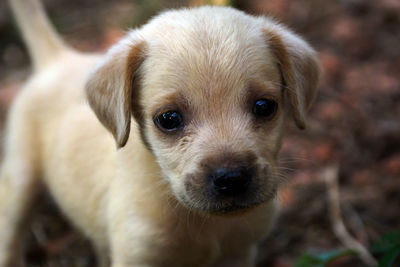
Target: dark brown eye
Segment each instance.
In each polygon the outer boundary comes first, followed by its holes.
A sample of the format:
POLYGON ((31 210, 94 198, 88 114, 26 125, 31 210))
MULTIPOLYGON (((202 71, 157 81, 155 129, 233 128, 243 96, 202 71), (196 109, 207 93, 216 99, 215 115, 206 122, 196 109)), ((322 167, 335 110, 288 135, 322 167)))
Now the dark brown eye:
POLYGON ((260 99, 255 102, 253 109, 254 114, 258 117, 272 118, 275 114, 277 110, 278 105, 277 102, 271 99, 260 99))
POLYGON ((155 123, 161 130, 168 131, 172 131, 176 130, 182 126, 183 124, 183 119, 179 112, 175 111, 167 111, 155 117, 155 123))

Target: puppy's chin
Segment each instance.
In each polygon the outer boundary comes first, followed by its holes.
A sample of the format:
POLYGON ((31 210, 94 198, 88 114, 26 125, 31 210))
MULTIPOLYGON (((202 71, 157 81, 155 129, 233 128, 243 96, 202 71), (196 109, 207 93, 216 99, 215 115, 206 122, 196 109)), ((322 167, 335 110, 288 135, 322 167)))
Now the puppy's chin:
POLYGON ((190 199, 187 197, 182 196, 177 198, 185 207, 192 211, 202 214, 206 215, 229 216, 239 216, 244 214, 252 210, 260 205, 269 201, 275 197, 275 192, 255 199, 249 200, 243 200, 231 198, 231 199, 216 200, 206 199, 190 199))
POLYGON ((255 208, 265 202, 261 202, 256 204, 243 206, 239 205, 234 205, 228 206, 224 208, 220 208, 215 210, 212 210, 208 211, 209 214, 223 216, 239 216, 246 213, 255 208))

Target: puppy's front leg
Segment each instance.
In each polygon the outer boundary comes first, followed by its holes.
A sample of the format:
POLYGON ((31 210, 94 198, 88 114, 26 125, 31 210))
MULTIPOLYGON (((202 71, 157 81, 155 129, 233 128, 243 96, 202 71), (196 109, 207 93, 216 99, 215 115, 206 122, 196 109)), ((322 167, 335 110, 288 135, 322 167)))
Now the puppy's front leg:
MULTIPOLYGON (((151 243, 147 237, 145 237, 146 232, 148 232, 144 224, 142 226, 134 223, 132 228, 121 227, 121 229, 126 229, 126 231, 113 232, 111 237, 112 241, 111 254, 112 267, 128 267, 132 266, 137 267, 150 267, 159 266, 154 259, 157 257, 156 254, 157 249, 155 245, 153 246, 148 243, 151 243), (132 230, 136 228, 138 233, 133 233, 132 230)), ((162 257, 161 253, 158 257, 162 257)))
POLYGON ((97 263, 97 267, 109 267, 110 265, 109 257, 108 252, 107 250, 100 248, 95 246, 95 252, 97 263))
POLYGON ((235 253, 231 253, 228 255, 224 255, 223 258, 213 265, 213 267, 251 267, 255 266, 255 262, 257 254, 258 248, 254 245, 236 252, 235 253))

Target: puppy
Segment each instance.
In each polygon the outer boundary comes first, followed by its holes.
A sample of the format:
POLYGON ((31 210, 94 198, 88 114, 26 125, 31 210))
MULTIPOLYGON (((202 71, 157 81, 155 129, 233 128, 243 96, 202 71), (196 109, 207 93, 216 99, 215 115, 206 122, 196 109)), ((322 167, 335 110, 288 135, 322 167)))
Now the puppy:
POLYGON ((306 127, 306 112, 315 96, 319 70, 315 52, 306 42, 285 27, 268 18, 251 16, 232 8, 220 7, 205 7, 168 11, 156 17, 139 29, 133 30, 105 55, 82 54, 71 49, 61 41, 45 17, 39 4, 34 0, 10 0, 33 60, 34 72, 10 110, 0 182, 0 267, 16 266, 20 257, 22 228, 31 204, 44 187, 48 189, 63 212, 94 244, 101 266, 254 266, 258 243, 265 238, 274 217, 275 197, 279 180, 277 161, 285 118, 292 117, 299 128, 306 127))

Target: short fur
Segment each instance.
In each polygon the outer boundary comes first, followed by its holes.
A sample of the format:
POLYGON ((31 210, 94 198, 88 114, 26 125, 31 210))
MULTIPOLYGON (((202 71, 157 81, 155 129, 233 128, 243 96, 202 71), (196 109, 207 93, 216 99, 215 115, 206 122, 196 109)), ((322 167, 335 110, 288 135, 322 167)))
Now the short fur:
POLYGON ((254 17, 231 8, 221 7, 205 7, 168 11, 156 17, 139 29, 133 30, 105 55, 82 54, 69 48, 58 38, 35 0, 10 0, 32 56, 35 71, 16 100, 10 112, 0 180, 0 267, 15 266, 19 261, 21 231, 31 203, 44 186, 49 190, 63 212, 93 243, 98 252, 100 265, 117 267, 134 266, 254 266, 257 246, 265 238, 274 217, 275 195, 279 181, 276 159, 280 148, 284 120, 289 112, 299 127, 305 128, 306 112, 315 96, 318 77, 318 66, 315 52, 306 42, 285 27, 266 17, 254 17), (240 197, 221 197, 210 188, 210 172, 221 167, 227 168, 245 166, 253 170, 248 192, 240 197), (183 115, 184 127, 172 134, 159 129, 154 122, 157 115, 169 110, 177 110, 183 115), (277 113, 270 119, 258 119, 253 112, 254 102, 262 98, 272 99, 278 103, 277 113))

